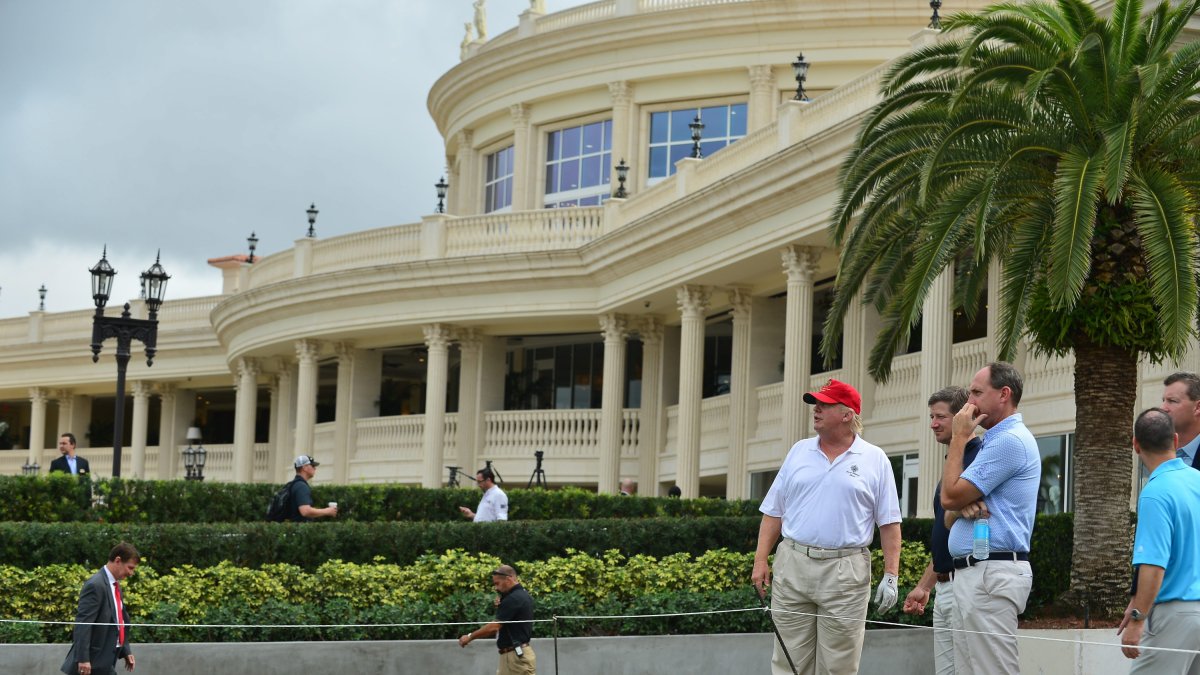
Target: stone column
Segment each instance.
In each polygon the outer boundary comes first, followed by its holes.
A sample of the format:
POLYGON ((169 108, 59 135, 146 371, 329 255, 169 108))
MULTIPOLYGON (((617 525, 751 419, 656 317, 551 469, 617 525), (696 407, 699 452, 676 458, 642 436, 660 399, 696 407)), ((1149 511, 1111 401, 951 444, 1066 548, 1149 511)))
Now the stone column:
POLYGON ((458 185, 456 189, 454 202, 456 206, 455 216, 477 215, 483 200, 479 182, 481 176, 478 168, 477 153, 473 146, 473 132, 469 130, 461 130, 457 136, 457 145, 456 156, 459 161, 458 185))
POLYGON ((873 309, 863 304, 863 293, 861 289, 853 298, 844 318, 843 343, 843 375, 840 379, 852 385, 860 392, 862 400, 863 416, 870 417, 873 413, 875 383, 868 371, 868 359, 875 337, 879 332, 878 316, 873 309))
POLYGON ((334 454, 332 458, 333 482, 340 484, 346 483, 349 473, 349 458, 353 454, 350 447, 353 434, 354 419, 351 411, 354 357, 352 344, 344 342, 334 344, 338 367, 336 389, 334 443, 334 454))
POLYGON ((733 323, 729 423, 728 437, 729 443, 727 467, 726 499, 744 499, 748 493, 748 477, 747 472, 748 418, 753 390, 750 380, 751 368, 751 337, 752 299, 747 289, 735 288, 729 291, 729 301, 732 307, 733 323))
POLYGON ((953 384, 952 353, 953 344, 954 270, 950 265, 933 281, 922 308, 922 329, 920 387, 913 411, 917 421, 918 457, 917 517, 926 518, 933 516, 932 502, 935 488, 942 471, 944 447, 938 443, 928 428, 928 397, 938 390, 953 384))
POLYGON ((601 415, 599 447, 598 493, 603 494, 616 494, 619 486, 624 394, 624 380, 626 353, 627 321, 626 316, 610 313, 602 315, 599 319, 604 338, 604 353, 601 415))
POLYGON ((532 171, 532 160, 534 153, 531 141, 530 108, 525 104, 514 104, 509 107, 513 125, 513 178, 512 211, 528 210, 534 208, 533 199, 536 194, 536 183, 533 177, 537 174, 532 171))
POLYGON ((474 329, 463 329, 458 336, 461 356, 460 367, 457 449, 456 465, 461 466, 468 474, 473 475, 480 440, 482 360, 482 340, 480 334, 474 329))
POLYGON ((237 369, 234 446, 233 457, 233 481, 239 483, 248 483, 253 481, 254 475, 253 467, 257 408, 257 377, 260 371, 260 366, 256 359, 246 358, 239 358, 235 365, 237 369))
MULTIPOLYGON (((62 389, 52 392, 52 397, 56 400, 58 409, 56 435, 57 437, 61 437, 65 433, 70 432, 75 433, 71 426, 74 407, 74 397, 71 391, 66 389, 62 389)), ((77 440, 80 434, 76 432, 77 440)))
POLYGON ((772 67, 768 65, 755 65, 748 68, 750 85, 748 106, 747 132, 751 133, 770 124, 773 120, 778 104, 778 95, 772 67))
POLYGON ((316 417, 316 404, 318 385, 318 360, 320 345, 317 341, 306 339, 295 342, 297 356, 298 372, 296 379, 297 395, 294 444, 294 455, 306 454, 311 456, 314 442, 314 429, 316 417))
POLYGON ((643 317, 639 330, 643 347, 641 406, 639 413, 639 437, 638 441, 639 463, 638 483, 642 494, 652 496, 657 495, 658 475, 658 457, 662 443, 661 427, 663 395, 664 331, 662 318, 651 315, 643 317))
POLYGON ((294 472, 292 461, 296 454, 293 439, 296 406, 294 402, 296 386, 292 361, 280 358, 277 362, 277 370, 274 384, 272 409, 274 413, 271 422, 271 440, 273 448, 273 461, 270 472, 276 481, 287 480, 294 472))
POLYGON ((628 81, 615 81, 608 84, 612 102, 612 153, 611 181, 614 191, 617 183, 616 167, 623 158, 630 169, 627 177, 626 188, 630 194, 634 193, 641 167, 637 166, 637 153, 634 144, 634 139, 637 122, 632 103, 632 87, 628 81))
MULTIPOLYGON (((987 291, 987 350, 986 357, 988 361, 999 359, 998 342, 1000 307, 1000 298, 1002 275, 1002 267, 998 256, 993 258, 989 264, 987 291)), ((958 383, 963 387, 968 383, 958 383)))
POLYGON ((695 498, 699 496, 699 485, 701 413, 703 390, 703 360, 705 329, 705 316, 710 296, 709 289, 703 286, 687 285, 677 289, 677 299, 682 317, 681 329, 677 451, 677 482, 684 498, 695 498))
POLYGON ((148 430, 149 402, 151 389, 147 381, 133 381, 132 390, 133 407, 132 414, 131 451, 132 458, 131 477, 138 479, 145 479, 145 468, 148 430))
POLYGON ((168 383, 160 382, 154 384, 153 390, 160 400, 158 456, 156 476, 158 480, 169 480, 174 478, 178 465, 178 455, 176 448, 175 439, 182 435, 180 428, 177 424, 177 408, 178 396, 175 385, 168 383))
POLYGON ((782 251, 783 268, 787 276, 787 288, 784 363, 784 380, 782 396, 782 424, 783 436, 779 451, 784 454, 792 444, 806 436, 809 425, 809 412, 803 404, 803 394, 810 385, 812 356, 813 312, 813 280, 821 252, 818 248, 799 246, 789 246, 782 251))
POLYGON ((38 464, 44 472, 48 472, 49 462, 43 461, 45 438, 46 408, 49 392, 45 389, 37 387, 29 388, 29 395, 31 403, 30 426, 30 443, 28 451, 28 464, 38 464))
POLYGON ((448 353, 453 330, 448 326, 440 323, 422 326, 428 351, 425 401, 422 486, 428 488, 440 487, 444 455, 445 421, 448 372, 448 353))

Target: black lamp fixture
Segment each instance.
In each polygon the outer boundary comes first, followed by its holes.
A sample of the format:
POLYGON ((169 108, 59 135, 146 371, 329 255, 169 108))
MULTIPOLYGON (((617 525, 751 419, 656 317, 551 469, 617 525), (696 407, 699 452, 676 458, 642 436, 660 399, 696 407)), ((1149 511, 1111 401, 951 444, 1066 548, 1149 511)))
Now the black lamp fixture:
POLYGON ((629 168, 624 159, 622 158, 616 167, 616 171, 618 183, 618 187, 613 196, 615 198, 619 198, 623 199, 628 197, 625 185, 629 168))
POLYGON ((254 254, 259 240, 253 230, 251 234, 247 239, 249 251, 248 263, 254 264, 255 260, 255 256, 254 254))
POLYGON ((45 285, 44 284, 38 289, 39 299, 39 311, 44 311, 45 307, 44 303, 47 292, 45 285))
POLYGON ((811 101, 804 89, 804 84, 806 80, 810 64, 806 61, 802 52, 798 56, 796 61, 791 64, 793 69, 795 78, 797 82, 797 89, 796 94, 793 100, 807 103, 811 101))
POLYGON ((930 0, 929 6, 934 10, 927 28, 941 30, 939 11, 942 5, 941 0, 930 0))
POLYGON ((315 238, 315 224, 319 211, 315 206, 315 202, 310 204, 310 208, 306 210, 309 227, 307 233, 307 237, 311 238, 315 238))
POLYGON ((688 125, 691 133, 691 139, 693 143, 691 157, 697 159, 702 159, 702 154, 700 144, 702 137, 702 132, 705 127, 698 113, 694 120, 688 125))
POLYGON ((184 480, 204 481, 203 471, 206 461, 207 450, 203 447, 201 430, 194 426, 188 428, 186 435, 188 446, 182 452, 186 474, 184 480), (198 447, 193 448, 193 440, 198 447))
POLYGON ((170 277, 161 266, 159 255, 153 265, 140 275, 140 280, 145 293, 145 302, 148 312, 148 319, 134 319, 130 313, 130 306, 127 302, 120 317, 105 317, 104 310, 111 294, 113 279, 117 273, 107 260, 105 247, 101 260, 90 269, 93 298, 96 308, 94 317, 91 347, 93 363, 98 361, 103 342, 109 338, 117 338, 116 358, 118 367, 117 387, 114 410, 113 445, 113 477, 120 477, 123 438, 126 370, 131 356, 131 345, 134 338, 144 343, 148 366, 152 366, 156 351, 157 315, 163 303, 167 281, 170 277))
POLYGON ((441 214, 445 212, 444 203, 449 185, 446 181, 443 175, 435 185, 434 185, 438 199, 438 203, 435 212, 441 214))
POLYGON ((22 474, 26 476, 35 476, 39 474, 40 470, 40 465, 35 462, 31 464, 27 462, 22 465, 22 474))

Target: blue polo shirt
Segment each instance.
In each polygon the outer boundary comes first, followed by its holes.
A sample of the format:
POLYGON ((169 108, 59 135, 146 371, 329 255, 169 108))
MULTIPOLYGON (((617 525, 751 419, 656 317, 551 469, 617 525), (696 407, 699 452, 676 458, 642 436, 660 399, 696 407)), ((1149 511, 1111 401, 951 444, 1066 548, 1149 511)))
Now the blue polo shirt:
MULTIPOLYGON (((982 495, 989 513, 991 551, 1007 551, 1028 552, 1037 506, 1037 493, 1041 480, 1041 458, 1034 438, 1025 426, 1021 413, 1013 413, 985 432, 983 443, 975 460, 960 476, 976 487, 982 495)), ((949 552, 955 557, 966 556, 971 552, 974 520, 961 518, 953 524, 948 543, 949 552)))
POLYGON ((1165 568, 1163 582, 1154 604, 1172 601, 1200 601, 1200 575, 1196 574, 1200 566, 1200 473, 1193 470, 1181 459, 1177 458, 1161 464, 1151 475, 1138 500, 1138 520, 1134 546, 1133 565, 1149 564, 1165 568))

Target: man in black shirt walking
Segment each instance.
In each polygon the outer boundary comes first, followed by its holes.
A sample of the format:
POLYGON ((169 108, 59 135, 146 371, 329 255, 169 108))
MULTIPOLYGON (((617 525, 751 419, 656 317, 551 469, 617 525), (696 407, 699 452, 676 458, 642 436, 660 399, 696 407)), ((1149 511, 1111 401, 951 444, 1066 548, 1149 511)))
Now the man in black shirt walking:
POLYGON ((521 585, 514 568, 508 565, 501 565, 492 572, 492 583, 498 594, 495 621, 486 624, 480 628, 460 637, 458 643, 464 648, 475 639, 496 636, 500 659, 498 675, 536 675, 536 657, 529 643, 532 635, 532 622, 534 615, 533 600, 521 585))

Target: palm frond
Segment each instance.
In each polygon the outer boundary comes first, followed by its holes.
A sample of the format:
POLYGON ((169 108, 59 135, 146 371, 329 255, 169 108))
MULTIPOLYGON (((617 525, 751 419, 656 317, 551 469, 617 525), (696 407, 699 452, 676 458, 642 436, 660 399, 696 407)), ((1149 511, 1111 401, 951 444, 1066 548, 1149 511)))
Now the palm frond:
POLYGON ((1102 156, 1096 156, 1082 148, 1072 148, 1060 161, 1054 186, 1055 202, 1055 217, 1051 248, 1051 264, 1047 275, 1052 305, 1056 308, 1071 307, 1078 300, 1091 267, 1091 239, 1095 229, 1096 201, 1104 175, 1104 161, 1102 156))

